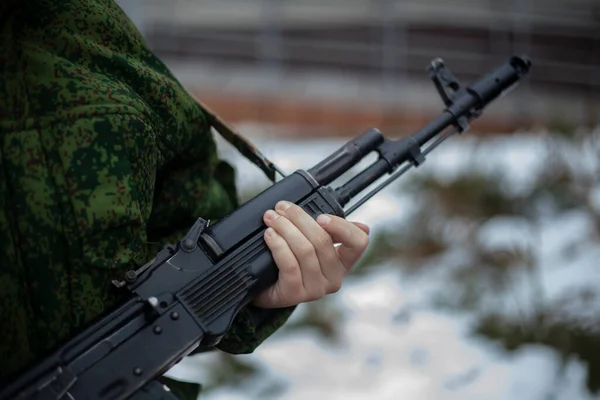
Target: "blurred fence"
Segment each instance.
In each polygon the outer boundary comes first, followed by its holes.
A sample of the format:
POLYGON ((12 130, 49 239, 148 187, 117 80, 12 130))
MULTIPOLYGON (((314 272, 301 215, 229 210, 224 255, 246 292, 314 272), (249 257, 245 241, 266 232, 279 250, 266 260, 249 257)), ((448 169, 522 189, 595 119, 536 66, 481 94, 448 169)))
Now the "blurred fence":
POLYGON ((346 72, 404 76, 422 78, 423 68, 434 54, 451 60, 456 74, 472 79, 485 67, 489 67, 511 53, 527 52, 536 61, 536 74, 531 78, 534 84, 547 86, 552 89, 569 89, 591 94, 600 92, 600 3, 588 0, 554 2, 525 0, 501 2, 481 1, 407 1, 391 0, 371 2, 320 3, 274 0, 249 2, 256 8, 240 6, 240 1, 217 2, 212 1, 176 2, 174 7, 147 27, 150 45, 160 54, 170 58, 194 58, 218 60, 222 62, 293 70, 316 69, 342 69, 346 72), (239 9, 240 19, 216 18, 209 23, 209 19, 220 8, 232 13, 239 9), (355 13, 344 12, 345 8, 356 8, 355 13), (189 17, 198 15, 193 24, 189 17))
MULTIPOLYGON (((523 91, 503 115, 522 123, 547 122, 562 112, 560 118, 574 123, 597 124, 600 117, 600 2, 593 0, 513 0, 503 1, 455 0, 451 1, 433 0, 337 0, 309 1, 275 0, 180 0, 169 2, 151 0, 143 2, 144 7, 130 7, 131 13, 145 35, 151 48, 170 65, 213 65, 206 78, 189 81, 206 92, 226 87, 233 91, 251 85, 253 98, 284 91, 285 80, 297 82, 308 75, 328 74, 334 77, 327 81, 327 96, 343 102, 352 97, 380 102, 438 104, 437 97, 420 97, 423 81, 427 79, 424 69, 431 59, 438 56, 444 58, 458 77, 468 82, 514 53, 527 53, 534 61, 535 69, 527 92, 523 91), (358 80, 357 87, 377 87, 363 97, 366 90, 356 89, 348 96, 348 87, 358 80), (239 76, 234 83, 222 80, 222 74, 239 76), (335 78, 346 77, 335 84, 335 78), (410 95, 401 97, 400 90, 410 95)), ((225 100, 215 99, 219 109, 225 100)), ((227 116, 232 120, 240 119, 232 114, 227 116)))

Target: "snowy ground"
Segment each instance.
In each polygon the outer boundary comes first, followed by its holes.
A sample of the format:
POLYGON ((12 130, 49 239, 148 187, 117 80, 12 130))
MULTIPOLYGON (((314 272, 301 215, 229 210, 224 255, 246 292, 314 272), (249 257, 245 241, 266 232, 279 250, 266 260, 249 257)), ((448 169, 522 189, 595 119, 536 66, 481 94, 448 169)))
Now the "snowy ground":
MULTIPOLYGON (((562 383, 556 386, 557 354, 547 348, 532 345, 509 356, 490 342, 469 336, 470 319, 469 315, 455 315, 432 309, 422 309, 403 322, 393 318, 398 309, 410 305, 425 305, 429 296, 443 283, 443 276, 432 276, 402 280, 398 273, 383 265, 365 278, 348 279, 341 291, 332 297, 340 308, 351 315, 343 324, 343 339, 340 346, 333 348, 309 333, 274 335, 250 355, 239 357, 255 360, 268 375, 284 379, 287 385, 281 399, 367 399, 456 400, 484 399, 495 400, 546 399, 553 393, 555 399, 584 400, 591 399, 586 391, 584 366, 576 360, 571 360, 562 383)), ((430 155, 429 161, 413 173, 432 173, 442 177, 450 177, 463 168, 490 168, 502 164, 516 191, 525 186, 533 171, 542 167, 540 140, 524 136, 501 139, 487 144, 477 159, 466 157, 467 151, 473 144, 465 140, 451 140, 430 155)), ((574 214, 559 221, 549 221, 543 232, 540 250, 543 265, 548 266, 543 278, 548 299, 555 298, 570 287, 600 278, 600 270, 594 267, 594 260, 600 257, 599 249, 591 247, 584 257, 557 264, 555 260, 567 237, 582 237, 588 228, 586 219, 574 214)), ((266 155, 287 171, 310 167, 341 145, 343 140, 300 142, 274 140, 253 134, 253 126, 241 127, 266 155)), ((400 223, 411 210, 410 194, 398 195, 399 182, 354 214, 351 219, 367 222, 376 230, 391 222, 400 223)), ((195 381, 205 381, 213 355, 208 353, 183 362, 171 370, 172 376, 195 381)), ((241 191, 266 180, 258 170, 241 158, 228 145, 222 145, 223 156, 236 164, 241 191)), ((258 399, 263 382, 255 382, 238 390, 222 389, 201 397, 210 400, 258 399)), ((510 221, 498 221, 485 238, 490 243, 506 240, 519 240, 510 221)), ((297 316, 305 310, 300 306, 297 316)))

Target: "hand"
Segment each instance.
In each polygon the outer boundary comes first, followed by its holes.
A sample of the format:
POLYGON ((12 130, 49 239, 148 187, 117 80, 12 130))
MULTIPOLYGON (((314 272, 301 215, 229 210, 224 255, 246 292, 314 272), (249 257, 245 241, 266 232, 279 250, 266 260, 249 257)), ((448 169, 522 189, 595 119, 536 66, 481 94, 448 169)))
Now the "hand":
POLYGON ((268 228, 265 232, 264 239, 272 254, 279 271, 278 281, 258 295, 253 301, 253 305, 263 308, 278 308, 291 306, 319 299, 328 294, 337 292, 341 287, 343 279, 364 252, 369 242, 369 229, 365 224, 347 221, 340 217, 324 214, 319 216, 315 222, 301 207, 289 202, 279 202, 274 209, 264 213, 264 221, 268 228), (339 247, 333 244, 340 243, 339 247))

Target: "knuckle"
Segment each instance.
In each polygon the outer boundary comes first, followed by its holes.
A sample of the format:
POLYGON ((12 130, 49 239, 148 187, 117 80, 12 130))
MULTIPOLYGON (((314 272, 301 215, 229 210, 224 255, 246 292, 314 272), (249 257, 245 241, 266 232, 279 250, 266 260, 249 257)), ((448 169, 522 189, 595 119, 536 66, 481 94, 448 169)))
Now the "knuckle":
POLYGON ((273 247, 272 251, 275 251, 284 256, 288 257, 290 251, 285 241, 281 236, 271 239, 271 246, 273 247))
POLYGON ((333 243, 330 235, 325 232, 323 232, 317 236, 314 243, 317 248, 321 249, 325 249, 333 246, 333 243))
POLYGON ((335 291, 336 292, 340 290, 343 284, 343 277, 341 276, 339 276, 335 278, 332 283, 332 286, 335 291))
POLYGON ((300 268, 299 264, 295 261, 291 261, 284 264, 283 269, 285 269, 285 271, 293 276, 299 276, 300 274, 300 268))
POLYGON ((329 286, 327 291, 329 295, 330 294, 337 293, 341 288, 341 280, 336 280, 332 282, 331 282, 329 286))
POLYGON ((298 256, 304 259, 305 258, 316 257, 315 248, 310 242, 306 241, 300 243, 297 248, 298 256))
POLYGON ((324 297, 327 294, 328 290, 329 283, 327 280, 323 279, 320 283, 311 288, 311 292, 313 299, 311 300, 317 300, 324 297))

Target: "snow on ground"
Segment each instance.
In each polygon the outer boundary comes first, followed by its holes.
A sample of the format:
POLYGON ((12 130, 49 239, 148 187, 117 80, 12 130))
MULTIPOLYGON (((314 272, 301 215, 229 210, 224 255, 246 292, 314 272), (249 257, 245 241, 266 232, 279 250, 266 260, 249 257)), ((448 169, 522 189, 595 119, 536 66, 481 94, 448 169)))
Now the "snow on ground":
MULTIPOLYGON (((489 400, 544 399, 553 392, 557 399, 585 400, 590 398, 586 391, 584 366, 576 360, 569 361, 563 381, 557 382, 558 356, 546 347, 531 346, 509 356, 490 342, 468 336, 471 320, 468 315, 453 315, 437 310, 425 309, 408 316, 409 321, 399 321, 393 316, 401 308, 423 304, 443 281, 432 276, 402 280, 397 272, 383 265, 367 276, 357 279, 349 278, 342 289, 332 299, 351 316, 344 321, 342 346, 330 347, 312 334, 304 332, 282 335, 275 334, 252 354, 239 357, 255 360, 270 376, 282 379, 288 384, 281 398, 287 400, 314 399, 367 399, 455 400, 485 399, 489 400)), ((465 140, 451 140, 430 155, 427 163, 411 173, 432 173, 443 179, 449 179, 464 168, 493 168, 501 165, 515 188, 525 188, 534 173, 542 167, 543 147, 539 139, 523 136, 490 141, 477 157, 468 156, 475 143, 465 140)), ((556 221, 548 221, 544 227, 540 250, 543 265, 550 265, 544 272, 543 281, 548 299, 557 297, 567 289, 598 278, 600 273, 594 262, 600 255, 600 250, 591 248, 578 259, 566 260, 557 254, 566 238, 580 237, 588 228, 585 218, 574 213, 556 221)), ((344 140, 302 141, 275 140, 254 134, 251 125, 241 130, 250 136, 265 155, 290 173, 298 168, 309 168, 343 144, 344 140)), ((397 223, 411 211, 410 194, 400 195, 397 189, 399 181, 354 214, 352 219, 368 222, 376 230, 393 221, 397 223)), ((250 163, 238 156, 230 146, 220 143, 222 155, 236 166, 241 191, 258 182, 269 183, 250 163)), ((205 380, 213 354, 206 354, 185 360, 170 371, 172 376, 201 381, 205 380)), ((491 245, 505 240, 527 240, 526 235, 520 237, 513 221, 498 221, 480 239, 491 245)), ((208 400, 258 399, 262 382, 255 382, 238 390, 224 388, 202 396, 208 400)), ((296 314, 303 312, 302 305, 296 314)))

